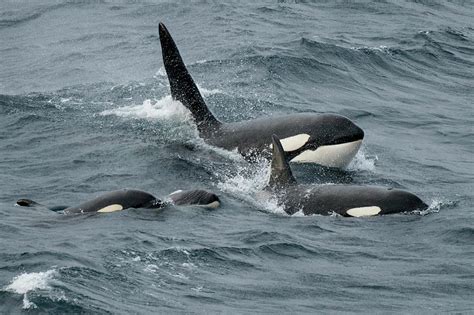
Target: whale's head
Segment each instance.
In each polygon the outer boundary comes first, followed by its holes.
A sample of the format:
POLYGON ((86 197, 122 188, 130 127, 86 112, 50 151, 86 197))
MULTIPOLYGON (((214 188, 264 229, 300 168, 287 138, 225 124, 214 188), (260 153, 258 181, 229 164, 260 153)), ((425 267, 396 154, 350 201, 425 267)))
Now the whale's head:
POLYGON ((327 114, 319 115, 310 115, 299 114, 293 123, 297 128, 298 132, 292 132, 289 136, 281 137, 281 142, 285 151, 292 162, 311 163, 316 163, 324 166, 342 168, 346 167, 354 157, 358 151, 362 143, 364 136, 364 131, 348 118, 340 115, 327 114))
POLYGON ((316 142, 320 141, 320 145, 324 145, 328 146, 333 145, 338 145, 345 144, 357 141, 362 141, 364 137, 364 131, 352 121, 348 118, 344 116, 338 115, 329 114, 325 115, 321 115, 321 125, 313 129, 315 133, 314 137, 316 142))
POLYGON ((193 205, 200 206, 211 209, 218 208, 220 205, 220 200, 218 196, 214 193, 203 190, 194 190, 184 191, 180 190, 170 194, 167 198, 171 199, 172 203, 176 205, 193 205))
POLYGON ((388 195, 386 199, 386 202, 382 208, 381 214, 387 214, 400 212, 400 208, 406 211, 421 210, 426 210, 429 206, 425 203, 416 195, 410 192, 402 190, 387 188, 388 195))

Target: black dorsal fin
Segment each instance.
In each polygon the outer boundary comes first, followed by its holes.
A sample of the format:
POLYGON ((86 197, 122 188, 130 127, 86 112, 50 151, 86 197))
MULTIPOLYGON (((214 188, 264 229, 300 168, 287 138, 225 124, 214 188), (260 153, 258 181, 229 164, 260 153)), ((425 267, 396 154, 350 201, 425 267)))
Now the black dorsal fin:
POLYGON ((164 66, 169 80, 171 90, 171 94, 174 99, 179 101, 190 110, 196 122, 198 130, 205 133, 214 130, 221 125, 208 108, 201 95, 198 88, 187 70, 174 41, 167 29, 163 23, 159 23, 159 33, 164 66))
POLYGON ((65 206, 61 206, 47 207, 44 205, 30 199, 26 199, 25 198, 17 200, 16 204, 19 206, 26 207, 43 207, 53 211, 60 211, 65 209, 69 207, 65 206))
POLYGON ((19 206, 26 207, 30 207, 38 206, 42 205, 38 203, 37 202, 30 199, 23 198, 18 200, 17 199, 16 204, 19 206))
POLYGON ((282 188, 288 185, 297 183, 292 174, 285 152, 279 139, 276 135, 272 135, 272 147, 273 145, 271 168, 271 173, 269 183, 270 188, 282 188))

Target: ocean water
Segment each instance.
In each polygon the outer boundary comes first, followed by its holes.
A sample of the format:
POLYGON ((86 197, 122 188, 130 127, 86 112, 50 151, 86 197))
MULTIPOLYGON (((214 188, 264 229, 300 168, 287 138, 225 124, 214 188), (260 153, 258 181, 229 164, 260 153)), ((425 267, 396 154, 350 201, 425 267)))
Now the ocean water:
POLYGON ((234 1, 224 5, 217 1, 43 1, 9 0, 0 2, 0 276, 0 313, 290 313, 342 312, 411 313, 472 313, 474 309, 474 70, 474 4, 470 1, 263 1, 256 4, 234 1), (398 187, 414 192, 431 205, 427 211, 369 218, 287 215, 270 199, 265 201, 256 197, 268 179, 268 162, 246 163, 238 154, 206 145, 198 136, 190 115, 180 104, 172 100, 162 62, 157 27, 159 21, 166 23, 210 108, 223 122, 296 112, 336 113, 348 116, 364 129, 366 136, 362 150, 346 171, 334 171, 311 165, 293 165, 295 176, 302 183, 355 183, 398 187), (64 216, 46 210, 16 207, 15 200, 26 197, 51 205, 73 205, 107 191, 128 187, 141 189, 162 197, 178 189, 204 188, 220 194, 222 207, 213 211, 192 207, 171 207, 160 211, 136 209, 109 214, 64 216))

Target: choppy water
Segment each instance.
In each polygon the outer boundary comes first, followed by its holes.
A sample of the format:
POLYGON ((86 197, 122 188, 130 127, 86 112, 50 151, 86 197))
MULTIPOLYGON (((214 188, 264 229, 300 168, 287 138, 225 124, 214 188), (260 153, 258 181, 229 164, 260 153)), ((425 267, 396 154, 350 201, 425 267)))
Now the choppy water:
POLYGON ((263 312, 472 312, 474 308, 473 122, 474 6, 470 1, 393 1, 268 1, 257 4, 196 2, 51 1, 39 6, 32 1, 5 1, 0 7, 0 312, 95 312, 99 313, 208 312, 244 313, 263 312), (167 79, 163 71, 157 32, 158 21, 164 21, 174 37, 189 68, 215 114, 226 122, 262 116, 305 111, 339 113, 351 118, 366 131, 365 146, 346 172, 333 172, 313 166, 294 166, 295 177, 302 183, 338 182, 386 185, 405 188, 421 196, 431 206, 427 212, 360 219, 355 218, 288 216, 270 202, 260 202, 251 196, 266 184, 267 163, 246 164, 237 154, 209 147, 200 140, 187 112, 171 100, 167 79), (104 215, 61 216, 51 212, 13 206, 16 199, 26 197, 49 204, 77 204, 99 193, 123 187, 136 188, 161 196, 178 189, 203 188, 217 192, 223 201, 221 209, 210 211, 197 208, 171 208, 159 211, 137 209, 104 215))

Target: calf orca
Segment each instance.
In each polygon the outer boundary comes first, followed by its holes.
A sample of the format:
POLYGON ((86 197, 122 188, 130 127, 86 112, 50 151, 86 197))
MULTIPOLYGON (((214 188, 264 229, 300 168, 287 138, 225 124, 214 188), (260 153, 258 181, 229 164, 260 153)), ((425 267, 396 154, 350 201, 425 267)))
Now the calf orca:
POLYGON ((334 212, 341 215, 356 217, 379 215, 403 212, 417 210, 424 210, 429 207, 415 195, 409 192, 401 190, 389 188, 370 186, 344 185, 323 185, 313 186, 296 184, 296 181, 292 174, 285 152, 280 141, 276 135, 273 135, 273 155, 271 165, 271 173, 269 183, 270 190, 277 194, 279 205, 283 206, 284 210, 291 215, 301 210, 306 215, 316 214, 327 215, 334 212))
POLYGON ((364 135, 364 131, 346 117, 332 114, 299 113, 276 117, 270 117, 233 123, 223 123, 218 120, 207 107, 195 83, 187 70, 174 41, 164 24, 159 23, 159 32, 163 61, 170 85, 171 93, 173 99, 181 102, 191 113, 195 121, 200 135, 207 143, 230 150, 237 148, 240 153, 249 159, 256 154, 270 157, 271 149, 271 136, 276 133, 281 139, 282 145, 292 162, 316 163, 324 166, 342 168, 346 167, 360 148, 364 135))
MULTIPOLYGON (((217 208, 220 204, 220 200, 215 194, 202 190, 180 191, 169 195, 165 202, 144 191, 127 189, 122 189, 105 193, 93 199, 72 207, 63 206, 47 207, 49 209, 55 211, 61 211, 65 214, 70 214, 96 212, 101 213, 113 212, 123 210, 130 208, 139 208, 156 209, 165 207, 167 204, 182 205, 196 205, 211 208, 217 208)), ((20 206, 30 207, 37 206, 44 206, 30 199, 19 199, 16 204, 20 206)))

